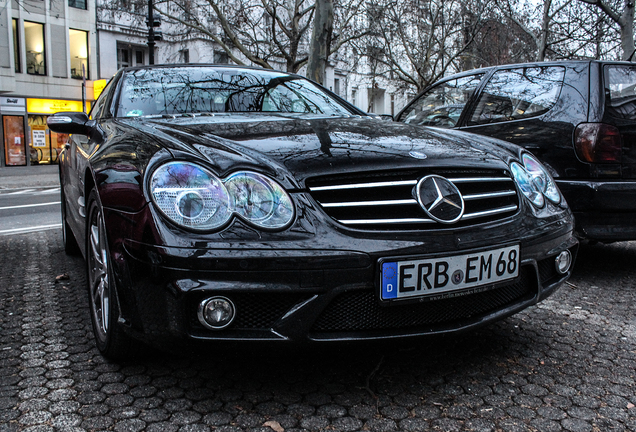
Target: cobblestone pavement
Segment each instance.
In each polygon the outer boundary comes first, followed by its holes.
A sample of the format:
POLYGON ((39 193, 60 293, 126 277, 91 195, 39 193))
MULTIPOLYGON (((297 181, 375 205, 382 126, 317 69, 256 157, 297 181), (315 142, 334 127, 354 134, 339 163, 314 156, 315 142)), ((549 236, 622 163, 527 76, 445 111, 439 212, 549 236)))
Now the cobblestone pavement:
POLYGON ((0 238, 0 431, 101 430, 128 431, 296 431, 301 430, 438 431, 636 431, 636 243, 589 246, 582 248, 573 281, 544 303, 494 325, 462 336, 410 345, 382 345, 307 349, 258 347, 225 349, 179 357, 152 352, 143 360, 122 364, 108 363, 98 353, 92 340, 85 292, 82 260, 64 255, 59 231, 49 231, 0 238), (71 279, 55 284, 55 276, 67 272, 71 279))

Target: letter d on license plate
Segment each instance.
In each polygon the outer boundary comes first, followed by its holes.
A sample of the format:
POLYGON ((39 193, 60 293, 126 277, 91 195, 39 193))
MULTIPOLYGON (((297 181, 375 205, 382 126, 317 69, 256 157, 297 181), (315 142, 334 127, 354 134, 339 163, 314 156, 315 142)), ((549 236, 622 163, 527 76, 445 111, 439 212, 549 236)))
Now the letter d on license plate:
POLYGON ((481 286, 512 279, 518 276, 520 257, 518 245, 498 249, 449 257, 428 259, 390 260, 383 261, 381 267, 381 300, 389 300, 429 296, 481 286))

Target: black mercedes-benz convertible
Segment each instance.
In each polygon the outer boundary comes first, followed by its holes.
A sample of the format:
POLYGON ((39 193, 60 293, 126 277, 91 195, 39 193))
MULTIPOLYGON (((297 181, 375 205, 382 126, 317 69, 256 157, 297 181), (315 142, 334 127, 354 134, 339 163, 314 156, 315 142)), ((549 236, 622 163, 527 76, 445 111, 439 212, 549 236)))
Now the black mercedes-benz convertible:
POLYGON ((199 65, 123 68, 111 80, 89 113, 58 113, 48 118, 50 130, 73 134, 60 157, 64 241, 67 252, 80 251, 85 257, 92 320, 97 346, 104 355, 121 359, 134 352, 139 340, 161 346, 179 340, 219 341, 230 340, 317 342, 414 337, 465 330, 509 316, 547 297, 569 277, 576 250, 572 215, 548 171, 529 152, 505 142, 464 133, 381 121, 369 116, 323 88, 299 76, 254 68, 199 65))

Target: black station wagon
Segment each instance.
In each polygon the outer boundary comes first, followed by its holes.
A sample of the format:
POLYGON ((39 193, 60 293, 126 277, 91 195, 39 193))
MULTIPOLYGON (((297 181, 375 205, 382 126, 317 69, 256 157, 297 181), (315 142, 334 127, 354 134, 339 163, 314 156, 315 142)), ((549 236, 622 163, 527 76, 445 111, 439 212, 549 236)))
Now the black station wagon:
POLYGON ((501 139, 520 145, 540 158, 552 175, 574 213, 578 235, 590 240, 605 241, 636 240, 636 65, 632 63, 589 61, 565 61, 509 65, 472 70, 445 78, 425 90, 399 113, 396 119, 405 123, 458 129, 501 139))

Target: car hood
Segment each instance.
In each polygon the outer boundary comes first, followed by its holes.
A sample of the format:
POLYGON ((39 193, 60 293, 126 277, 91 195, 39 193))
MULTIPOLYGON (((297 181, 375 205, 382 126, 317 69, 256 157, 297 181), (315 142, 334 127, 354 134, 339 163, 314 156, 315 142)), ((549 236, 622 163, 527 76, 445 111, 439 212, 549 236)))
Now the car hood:
POLYGON ((237 169, 265 169, 276 177, 286 177, 288 173, 301 184, 309 177, 347 172, 425 167, 506 168, 509 159, 516 156, 514 148, 502 142, 461 132, 419 127, 364 117, 330 118, 301 115, 282 115, 261 113, 241 114, 232 113, 192 117, 120 119, 119 121, 153 137, 163 146, 169 149, 177 159, 194 153, 207 159, 220 176, 237 169))

